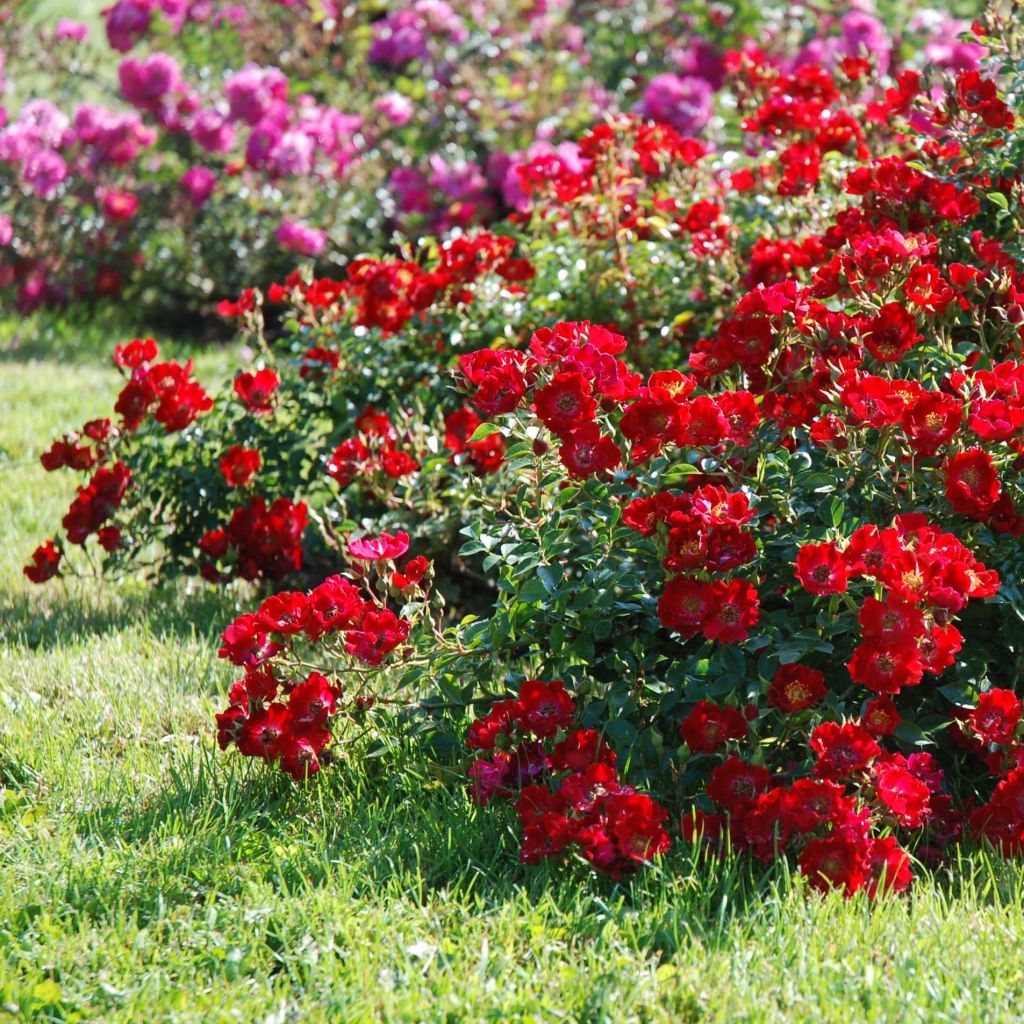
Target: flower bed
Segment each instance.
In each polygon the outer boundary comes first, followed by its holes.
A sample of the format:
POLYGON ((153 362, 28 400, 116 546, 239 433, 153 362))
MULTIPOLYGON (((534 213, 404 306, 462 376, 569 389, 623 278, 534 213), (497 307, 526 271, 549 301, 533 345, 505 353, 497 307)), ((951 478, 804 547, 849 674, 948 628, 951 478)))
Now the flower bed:
POLYGON ((962 25, 945 16, 921 17, 887 28, 876 16, 838 6, 833 14, 744 4, 683 12, 673 3, 487 5, 472 0, 342 4, 267 0, 245 4, 175 0, 117 0, 104 10, 104 39, 87 40, 87 27, 66 20, 37 31, 16 11, 0 15, 0 72, 6 63, 7 97, 0 74, 0 290, 22 311, 118 295, 142 315, 208 311, 219 298, 285 275, 298 255, 314 261, 323 275, 363 250, 377 251, 397 231, 411 238, 479 225, 527 203, 520 168, 557 160, 578 171, 579 156, 571 140, 596 119, 634 111, 685 134, 723 138, 715 114, 731 122, 730 104, 716 102, 725 77, 723 53, 729 46, 764 47, 787 65, 841 60, 867 51, 883 72, 896 67, 905 37, 933 67, 973 67, 982 49, 956 39, 962 25))
POLYGON ((129 373, 114 425, 90 423, 48 452, 43 461, 94 473, 66 517, 64 538, 40 547, 27 571, 36 579, 61 572, 63 553, 94 535, 116 569, 159 540, 166 570, 287 582, 227 628, 220 654, 242 670, 218 723, 219 741, 307 780, 343 753, 350 727, 408 731, 438 756, 463 763, 479 803, 515 802, 525 863, 575 854, 617 879, 666 850, 672 838, 794 861, 813 887, 874 894, 908 887, 912 860, 939 864, 960 841, 986 841, 1015 854, 1024 840, 1019 693, 1024 682, 1024 479, 1024 277, 1018 108, 1024 91, 1024 38, 993 11, 975 29, 992 53, 992 70, 930 81, 906 69, 890 79, 860 56, 792 68, 746 49, 725 55, 744 139, 723 152, 644 118, 613 118, 577 138, 573 159, 534 159, 520 173, 531 204, 495 231, 459 234, 398 259, 354 260, 340 280, 291 277, 266 291, 248 290, 221 307, 250 333, 265 365, 241 372, 216 400, 145 340, 117 350, 115 361, 129 373), (264 309, 285 302, 281 332, 266 334, 264 309), (468 576, 481 583, 470 600, 457 584, 468 576))

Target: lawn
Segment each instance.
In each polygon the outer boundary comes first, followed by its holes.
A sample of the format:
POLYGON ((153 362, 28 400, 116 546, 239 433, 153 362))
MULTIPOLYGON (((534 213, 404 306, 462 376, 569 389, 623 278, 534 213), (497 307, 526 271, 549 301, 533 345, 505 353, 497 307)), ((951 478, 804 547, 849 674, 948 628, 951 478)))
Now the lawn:
MULTIPOLYGON (((51 436, 94 415, 111 400, 117 378, 93 356, 75 360, 74 351, 99 341, 50 338, 51 359, 38 360, 28 344, 0 360, 0 534, 6 554, 0 577, 0 1019, 109 1021, 753 1021, 1015 1021, 1024 991, 1024 871, 977 856, 944 875, 920 878, 909 897, 870 903, 809 895, 798 880, 750 871, 743 863, 693 863, 681 849, 628 886, 617 886, 582 869, 523 869, 511 831, 501 844, 473 807, 461 787, 442 782, 412 749, 364 760, 359 749, 305 788, 215 749, 210 726, 230 677, 215 657, 215 634, 246 594, 74 581, 66 588, 29 589, 18 568, 36 542, 47 535, 69 497, 69 479, 44 475, 35 458, 51 436)), ((228 354, 202 355, 201 374, 215 375, 228 354)))

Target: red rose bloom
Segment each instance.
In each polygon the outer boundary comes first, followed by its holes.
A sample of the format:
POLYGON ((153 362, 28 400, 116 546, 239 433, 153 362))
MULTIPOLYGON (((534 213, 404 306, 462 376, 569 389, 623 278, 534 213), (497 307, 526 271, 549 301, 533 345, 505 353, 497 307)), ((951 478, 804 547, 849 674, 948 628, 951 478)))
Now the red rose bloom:
POLYGON ((551 430, 560 436, 568 434, 583 423, 592 420, 598 406, 592 395, 592 385, 580 372, 564 372, 556 375, 551 383, 535 392, 534 408, 541 421, 551 430))
POLYGON ((918 454, 925 456, 933 456, 945 445, 949 443, 960 427, 963 416, 963 403, 955 396, 939 393, 925 392, 904 409, 900 424, 911 445, 918 454))
POLYGON ((341 695, 341 689, 318 672, 311 672, 305 681, 294 688, 289 697, 288 706, 292 722, 303 730, 313 728, 324 728, 329 717, 334 714, 341 695))
POLYGON ((349 438, 342 442, 333 452, 327 460, 326 467, 327 475, 335 479, 342 488, 347 487, 358 474, 366 468, 370 457, 369 450, 360 438, 349 438))
POLYGON ((264 599, 255 617, 258 627, 268 632, 275 632, 288 635, 304 631, 307 615, 308 599, 306 594, 297 592, 281 592, 264 599))
POLYGON ((658 602, 658 612, 663 626, 675 630, 686 637, 693 637, 699 632, 715 607, 715 600, 711 585, 702 581, 678 575, 668 581, 658 602))
POLYGON ((846 896, 850 896, 863 886, 868 875, 868 863, 864 848, 853 839, 842 833, 835 833, 824 838, 812 839, 802 851, 798 860, 800 870, 814 889, 823 893, 833 888, 841 888, 846 896))
POLYGON ((241 399, 249 411, 259 414, 265 414, 273 411, 273 398, 280 384, 280 377, 273 369, 264 368, 254 372, 243 372, 236 377, 233 386, 236 393, 241 399))
POLYGON ((977 707, 971 712, 970 723, 974 731, 984 743, 1007 744, 1012 742, 1022 714, 1022 705, 1020 700, 1012 690, 994 688, 987 691, 980 696, 977 707))
POLYGON ((597 422, 588 422, 573 430, 565 437, 559 451, 559 457, 573 478, 582 479, 614 469, 622 462, 622 454, 612 438, 602 434, 597 422))
POLYGON ((990 456, 982 448, 973 448, 948 458, 944 468, 947 498, 954 511, 969 518, 980 520, 986 519, 998 500, 1001 492, 1000 482, 990 456))
POLYGON ((862 724, 873 736, 885 736, 893 734, 896 727, 902 720, 894 702, 890 697, 876 697, 866 703, 862 719, 862 724))
POLYGON ((791 714, 809 707, 818 702, 828 692, 824 682, 824 675, 821 671, 799 664, 780 665, 774 675, 767 696, 770 704, 787 714, 791 714))
POLYGON ((262 464, 262 458, 259 451, 239 445, 234 445, 229 448, 220 462, 219 467, 224 479, 230 487, 241 488, 246 486, 250 483, 262 464))
POLYGON ((748 732, 747 722, 740 711, 731 707, 721 707, 708 701, 702 700, 695 705, 680 726, 680 734, 693 753, 711 753, 717 750, 728 741, 744 739, 748 732))
POLYGON ((903 767, 896 764, 879 766, 875 774, 875 788, 879 799, 902 826, 912 828, 920 827, 926 818, 931 794, 928 786, 903 767))
POLYGON ((348 544, 348 551, 353 558, 364 561, 392 560, 400 557, 409 550, 409 535, 402 530, 392 534, 383 531, 377 538, 366 536, 351 540, 348 544))
POLYGON ((821 777, 835 779, 844 778, 866 769, 881 751, 879 744, 864 727, 851 722, 841 725, 833 720, 819 724, 811 733, 810 746, 817 756, 816 772, 821 777))
POLYGON ((128 369, 135 369, 144 364, 154 361, 158 354, 158 346, 154 339, 150 338, 134 339, 126 344, 116 346, 114 350, 113 361, 117 367, 128 369))
POLYGON ((886 303, 880 310, 877 316, 865 322, 863 339, 865 347, 877 359, 884 362, 897 362, 921 339, 915 320, 899 303, 886 303))
POLYGON ((53 540, 48 540, 33 552, 30 562, 23 569, 24 574, 31 582, 40 584, 52 578, 58 574, 63 552, 58 548, 53 540))
POLYGON ((868 856, 868 867, 870 875, 867 881, 867 893, 873 898, 880 893, 896 893, 904 891, 908 888, 912 880, 909 854, 898 845, 897 841, 892 835, 871 840, 868 856))
POLYGON ((538 680, 527 680, 521 685, 519 701, 522 707, 521 721, 524 728, 539 738, 553 737, 559 728, 565 728, 572 720, 575 710, 575 704, 570 695, 565 692, 564 685, 561 681, 545 682, 538 680))
POLYGON ((853 680, 880 694, 898 694, 901 689, 919 684, 924 672, 917 647, 911 643, 886 643, 867 639, 856 648, 848 665, 848 670, 853 680))
POLYGON ((798 553, 796 561, 796 574, 801 584, 808 592, 821 596, 842 593, 848 589, 848 569, 842 553, 833 542, 823 542, 803 545, 798 553))
POLYGON ((737 643, 747 638, 750 628, 759 621, 759 598, 756 589, 746 580, 733 579, 729 581, 716 580, 712 587, 712 608, 702 624, 706 638, 724 643, 737 643))
POLYGON ((771 773, 763 767, 747 763, 734 754, 712 771, 707 790, 708 796, 725 809, 731 811, 736 811, 751 805, 758 795, 767 789, 771 780, 771 773))
POLYGON ((863 638, 891 643, 907 643, 917 640, 925 631, 923 614, 920 609, 908 602, 892 596, 884 603, 870 595, 865 600, 859 615, 859 621, 863 638))
POLYGON ((667 819, 667 812, 649 796, 639 793, 617 793, 609 797, 604 808, 608 821, 608 829, 619 855, 628 862, 644 863, 667 851, 671 842, 662 826, 667 819))

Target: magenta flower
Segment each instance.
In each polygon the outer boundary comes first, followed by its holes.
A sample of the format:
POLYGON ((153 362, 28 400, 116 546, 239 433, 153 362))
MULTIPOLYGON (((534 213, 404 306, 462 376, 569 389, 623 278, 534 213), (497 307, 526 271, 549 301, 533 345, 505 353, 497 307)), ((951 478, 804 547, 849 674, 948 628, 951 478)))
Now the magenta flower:
POLYGON ((216 174, 210 169, 200 166, 195 166, 184 172, 180 179, 180 185, 185 192, 191 205, 197 209, 203 206, 207 201, 215 188, 217 181, 216 174))
POLYGON ((118 73, 122 94, 129 103, 140 109, 155 110, 166 96, 176 90, 181 80, 180 69, 175 59, 167 53, 158 52, 152 54, 143 61, 128 57, 119 65, 118 73))
POLYGON ((390 559, 395 559, 406 553, 409 548, 409 535, 403 531, 399 531, 394 534, 383 532, 377 538, 366 536, 348 542, 348 548, 350 555, 354 558, 366 561, 372 561, 390 559))
POLYGON ((69 19, 63 18, 57 21, 54 31, 54 37, 56 40, 67 39, 75 41, 81 41, 88 37, 89 30, 88 26, 82 23, 73 21, 69 19))
POLYGON ((276 239, 283 248, 292 251, 308 256, 315 256, 322 252, 326 245, 328 236, 326 231, 313 228, 305 224, 286 217, 282 221, 275 234, 276 239))
POLYGON ((695 135, 709 122, 712 111, 713 88, 705 79, 696 77, 681 77, 668 71, 652 79, 648 84, 639 108, 643 115, 655 121, 667 124, 683 135, 695 135))

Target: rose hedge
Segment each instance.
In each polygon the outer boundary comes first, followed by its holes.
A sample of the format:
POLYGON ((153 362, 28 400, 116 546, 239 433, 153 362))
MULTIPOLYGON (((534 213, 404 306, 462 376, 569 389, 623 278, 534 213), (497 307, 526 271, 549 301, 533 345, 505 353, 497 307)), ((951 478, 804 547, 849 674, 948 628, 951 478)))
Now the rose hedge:
MULTIPOLYGON (((40 578, 57 571, 63 548, 118 526, 122 510, 164 491, 169 427, 185 465, 219 474, 234 494, 286 453, 317 468, 307 478, 317 541, 350 563, 346 573, 270 596, 226 629, 220 653, 243 671, 218 722, 219 741, 306 780, 342 753, 351 728, 408 729, 439 757, 463 757, 478 802, 515 801, 527 863, 572 852, 616 878, 667 849, 672 834, 768 860, 790 855, 813 887, 885 893, 911 884, 911 858, 937 864, 958 841, 986 841, 1011 854, 1024 844, 1024 772, 1019 739, 1024 674, 1024 479, 1024 266, 1020 164, 1024 138, 1013 112, 1024 97, 1024 37, 994 9, 976 29, 993 55, 989 72, 965 71, 943 84, 906 71, 881 84, 865 60, 790 70, 751 52, 729 56, 742 126, 761 159, 702 153, 691 140, 635 120, 596 127, 578 142, 586 166, 544 160, 523 172, 534 193, 532 212, 498 236, 454 239, 418 260, 355 263, 343 282, 290 280, 267 298, 291 297, 297 317, 281 339, 263 339, 257 292, 226 305, 272 352, 309 346, 291 393, 269 367, 235 378, 231 403, 209 401, 184 367, 159 367, 144 341, 118 354, 156 388, 134 433, 123 416, 114 442, 95 424, 68 440, 64 463, 101 461, 65 523, 67 543, 40 549, 29 572, 40 578), (489 614, 442 586, 451 531, 464 535, 460 558, 494 588, 489 614), (335 499, 312 500, 325 475, 341 488, 360 481, 357 516, 335 499), (475 247, 472 280, 452 282, 451 251, 475 247), (582 310, 589 299, 602 313, 531 329, 538 315, 582 310), (128 462, 151 430, 153 462, 143 475, 128 462), (352 390, 359 365, 378 392, 352 390), (335 358, 354 372, 332 386, 335 358), (419 452, 437 452, 437 480, 419 452), (193 460, 202 433, 211 456, 193 460)), ((228 522, 199 536, 168 516, 163 539, 191 538, 169 565, 201 567, 208 577, 278 575, 294 567, 304 477, 272 470, 295 489, 210 509, 228 522)), ((97 537, 117 552, 127 531, 97 537)))
POLYGON ((867 53, 883 73, 907 60, 956 69, 975 66, 984 48, 957 38, 965 24, 945 15, 902 16, 889 26, 868 10, 809 10, 791 5, 641 3, 486 5, 475 0, 341 3, 264 0, 243 5, 205 0, 117 0, 103 11, 105 39, 88 41, 86 26, 65 20, 39 29, 28 17, 30 1, 0 16, 0 288, 21 311, 118 294, 142 315, 209 309, 219 297, 284 275, 297 254, 317 261, 319 273, 330 273, 357 251, 378 250, 396 230, 411 238, 484 223, 527 202, 519 169, 537 161, 561 161, 578 170, 581 158, 571 140, 595 120, 634 110, 687 136, 703 131, 713 143, 726 137, 733 121, 731 97, 717 98, 725 77, 723 54, 728 47, 761 48, 790 70, 812 61, 826 66, 867 53))

